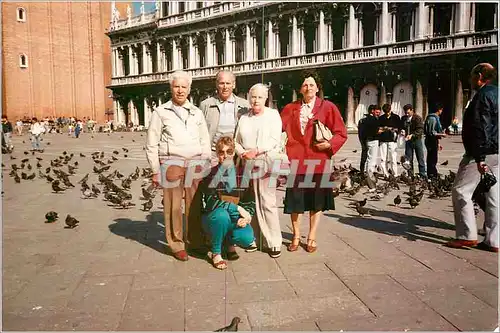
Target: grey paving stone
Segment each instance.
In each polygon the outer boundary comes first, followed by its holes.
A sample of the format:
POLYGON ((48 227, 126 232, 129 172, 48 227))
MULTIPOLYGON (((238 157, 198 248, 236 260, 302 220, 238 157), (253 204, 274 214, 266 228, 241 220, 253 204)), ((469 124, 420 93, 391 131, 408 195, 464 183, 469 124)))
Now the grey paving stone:
POLYGON ((343 280, 347 285, 361 300, 365 304, 378 316, 389 315, 423 312, 432 312, 433 310, 414 295, 388 276, 386 275, 373 275, 371 276, 353 276, 347 277, 343 280))
POLYGON ((249 331, 252 329, 248 320, 245 308, 240 304, 233 304, 215 303, 210 306, 201 306, 199 305, 186 307, 186 312, 185 331, 213 331, 229 325, 232 319, 237 316, 242 320, 238 326, 238 331, 249 331))
POLYGON ((134 290, 129 293, 123 314, 117 330, 126 330, 147 331, 151 330, 174 331, 184 331, 185 323, 184 288, 169 288, 167 289, 141 290, 134 290))
POLYGON ((275 326, 269 326, 257 327, 253 328, 253 331, 318 331, 320 330, 315 321, 309 320, 302 320, 304 321, 292 322, 290 323, 285 325, 275 326))
POLYGON ((367 317, 360 320, 344 320, 337 318, 333 319, 325 318, 317 321, 319 328, 323 331, 402 331, 457 331, 457 328, 444 319, 436 312, 414 313, 411 312, 404 316, 400 315, 394 316, 372 317, 367 317))
POLYGON ((96 311, 102 313, 118 313, 122 311, 132 283, 133 276, 109 276, 103 277, 89 276, 85 277, 74 291, 70 298, 67 306, 69 310, 89 312, 96 311))
POLYGON ((406 288, 412 291, 427 290, 435 290, 451 286, 469 288, 479 287, 485 285, 490 286, 496 284, 498 285, 498 280, 491 275, 479 269, 474 270, 456 271, 446 271, 436 272, 430 271, 413 274, 415 273, 409 274, 398 273, 391 274, 392 277, 406 288))
POLYGON ((339 257, 333 258, 332 256, 325 264, 337 275, 342 278, 349 276, 362 275, 387 274, 383 267, 379 264, 367 259, 359 258, 345 258, 339 257))
POLYGON ((266 281, 264 282, 247 283, 237 284, 234 283, 228 284, 226 296, 226 300, 228 304, 248 303, 259 302, 267 302, 284 300, 288 300, 292 302, 298 300, 297 295, 288 281, 266 281))
POLYGON ((442 250, 453 255, 466 260, 471 264, 481 269, 482 269, 495 276, 498 277, 498 254, 493 253, 485 251, 474 249, 454 249, 446 247, 443 247, 442 250))
POLYGON ((259 266, 258 270, 255 269, 255 265, 250 261, 246 261, 241 259, 230 264, 236 280, 239 284, 245 283, 269 281, 275 281, 286 280, 275 260, 273 260, 266 254, 258 252, 260 253, 252 253, 252 256, 247 256, 252 258, 259 266))
POLYGON ((498 325, 498 314, 497 310, 482 301, 472 294, 461 288, 451 287, 446 287, 433 292, 424 291, 420 291, 416 294, 421 300, 434 309, 448 321, 462 331, 493 331, 498 325))
POLYGON ((85 312, 82 311, 74 312, 65 311, 54 315, 50 317, 44 322, 41 330, 56 331, 116 331, 121 318, 122 313, 115 313, 85 312))
POLYGON ((493 282, 495 283, 481 285, 471 286, 465 286, 464 289, 492 307, 498 310, 498 300, 499 300, 498 296, 499 294, 498 281, 493 282))

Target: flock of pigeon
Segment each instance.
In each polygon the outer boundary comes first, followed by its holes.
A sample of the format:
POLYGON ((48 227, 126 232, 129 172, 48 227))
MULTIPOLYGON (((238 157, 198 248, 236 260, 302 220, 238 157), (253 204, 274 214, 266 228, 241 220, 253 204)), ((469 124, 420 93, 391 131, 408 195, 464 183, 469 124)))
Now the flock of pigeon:
POLYGON ((397 177, 390 173, 387 179, 381 172, 374 172, 373 177, 369 177, 350 165, 345 166, 335 167, 331 179, 340 181, 340 186, 333 189, 335 198, 342 193, 350 197, 354 197, 365 185, 367 189, 364 193, 364 199, 352 201, 349 206, 356 210, 359 216, 370 215, 370 210, 365 206, 368 200, 373 201, 380 201, 389 196, 392 190, 400 190, 402 185, 408 186, 408 191, 401 193, 407 196, 404 201, 399 193, 393 197, 393 203, 396 207, 406 202, 413 209, 419 205, 427 191, 429 199, 438 199, 450 196, 453 184, 456 174, 450 170, 448 175, 444 175, 428 180, 404 172, 397 177))
MULTIPOLYGON (((90 155, 94 163, 93 171, 98 177, 98 183, 89 185, 89 172, 76 183, 80 185, 81 199, 96 199, 102 194, 103 200, 107 202, 110 207, 125 209, 135 206, 132 200, 131 188, 132 182, 143 178, 141 199, 145 201, 142 205, 144 211, 149 211, 153 206, 152 200, 155 196, 155 186, 144 187, 151 183, 152 170, 148 168, 139 169, 139 166, 130 175, 125 176, 116 169, 111 172, 111 164, 118 160, 119 151, 115 150, 107 158, 104 151, 96 151, 90 155)), ((21 183, 21 181, 33 181, 37 179, 46 181, 51 186, 52 192, 56 194, 63 193, 76 187, 71 177, 75 175, 80 163, 73 153, 63 151, 61 155, 49 161, 49 165, 42 165, 44 158, 35 156, 35 152, 31 152, 34 161, 27 157, 16 163, 16 156, 10 155, 11 162, 9 175, 14 179, 15 183, 21 183)), ((79 222, 76 218, 68 214, 65 219, 66 227, 72 229, 78 226, 79 222)), ((45 223, 54 223, 59 219, 58 212, 50 211, 45 214, 45 223)), ((122 148, 125 158, 128 149, 122 148)), ((87 158, 84 154, 80 153, 79 158, 87 158)), ((29 156, 30 152, 24 150, 24 155, 29 156)), ((3 162, 1 168, 5 168, 3 162)))

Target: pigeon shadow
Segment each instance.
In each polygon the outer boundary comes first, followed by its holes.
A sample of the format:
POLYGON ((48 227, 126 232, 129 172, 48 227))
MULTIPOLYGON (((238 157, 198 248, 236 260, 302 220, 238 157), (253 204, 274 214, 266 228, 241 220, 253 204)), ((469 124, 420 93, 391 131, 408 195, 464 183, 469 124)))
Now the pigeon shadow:
POLYGON ((108 227, 113 234, 123 237, 127 239, 136 241, 157 251, 164 254, 171 254, 166 245, 165 229, 163 223, 163 211, 153 211, 148 214, 145 221, 136 221, 126 218, 120 218, 114 219, 115 223, 110 224, 108 227))
POLYGON ((396 212, 377 210, 370 208, 370 214, 363 217, 353 214, 345 215, 341 215, 329 213, 325 213, 325 216, 336 218, 340 223, 387 235, 403 237, 411 241, 421 240, 439 244, 444 244, 451 238, 427 232, 421 228, 424 227, 448 230, 455 230, 455 226, 448 223, 426 217, 409 215, 396 212))

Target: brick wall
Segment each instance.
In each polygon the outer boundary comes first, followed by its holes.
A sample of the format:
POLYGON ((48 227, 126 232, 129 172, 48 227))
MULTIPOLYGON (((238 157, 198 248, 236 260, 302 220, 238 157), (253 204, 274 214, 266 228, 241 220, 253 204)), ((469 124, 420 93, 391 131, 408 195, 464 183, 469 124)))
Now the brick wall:
MULTIPOLYGON (((2 7, 2 25, 3 79, 2 104, 3 112, 12 120, 25 116, 32 117, 58 116, 91 117, 99 121, 104 121, 106 108, 112 109, 112 99, 108 97, 111 92, 104 87, 110 84, 111 74, 110 42, 105 33, 111 17, 111 2, 3 2, 2 7), (17 7, 23 7, 26 11, 26 22, 17 22, 17 7), (28 68, 20 68, 18 56, 22 53, 27 54, 28 68)), ((123 15, 126 11, 127 3, 117 3, 118 8, 123 15)))

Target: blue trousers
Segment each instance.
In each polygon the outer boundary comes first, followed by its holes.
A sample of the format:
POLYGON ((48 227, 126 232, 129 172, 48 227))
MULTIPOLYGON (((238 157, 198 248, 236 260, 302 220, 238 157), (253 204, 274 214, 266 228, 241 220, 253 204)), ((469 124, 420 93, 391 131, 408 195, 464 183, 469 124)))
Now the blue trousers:
POLYGON ((415 153, 417 160, 418 164, 419 174, 422 177, 426 177, 426 167, 424 159, 424 149, 422 139, 417 139, 413 140, 406 141, 405 150, 405 158, 410 162, 411 170, 412 175, 414 171, 413 160, 414 160, 413 156, 415 153))
POLYGON ((228 245, 237 245, 241 247, 248 247, 255 239, 253 230, 250 224, 248 224, 243 228, 238 227, 235 223, 232 222, 228 212, 222 208, 218 208, 213 211, 202 216, 202 225, 205 232, 210 235, 212 247, 211 248, 212 253, 216 253, 218 254, 222 253, 222 246, 225 239, 228 245))
POLYGON ((41 148, 40 135, 32 135, 31 139, 32 147, 33 150, 41 150, 41 148))

